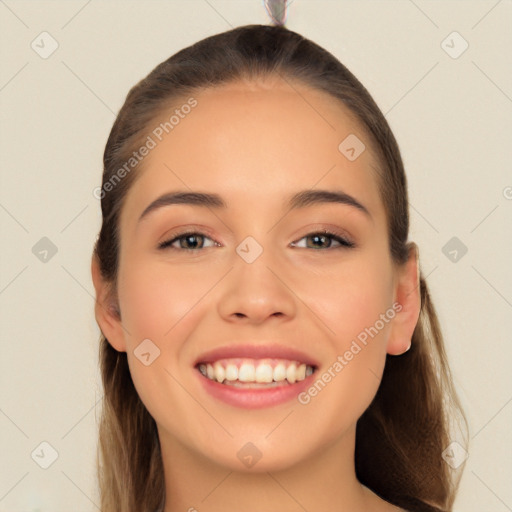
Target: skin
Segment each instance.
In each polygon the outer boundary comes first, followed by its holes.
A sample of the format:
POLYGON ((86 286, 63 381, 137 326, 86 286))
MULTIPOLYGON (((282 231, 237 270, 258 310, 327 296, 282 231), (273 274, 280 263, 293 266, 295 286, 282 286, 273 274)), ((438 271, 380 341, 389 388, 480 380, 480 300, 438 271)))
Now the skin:
POLYGON ((347 109, 322 92, 275 78, 252 83, 238 82, 195 93, 198 104, 149 155, 135 172, 142 173, 128 193, 120 218, 120 261, 116 296, 111 295, 93 257, 92 274, 97 296, 96 320, 114 349, 127 352, 131 374, 139 396, 157 423, 163 456, 167 495, 165 512, 194 510, 211 512, 231 510, 279 510, 283 512, 333 510, 351 512, 400 510, 361 485, 354 473, 355 424, 371 402, 379 387, 387 354, 398 356, 408 350, 420 308, 417 251, 411 250, 409 260, 401 269, 392 264, 388 246, 385 211, 378 190, 370 139, 347 109), (313 355, 320 362, 319 375, 333 364, 365 327, 372 326, 397 300, 403 308, 307 406, 296 401, 257 410, 243 410, 214 399, 203 390, 192 364, 206 350, 232 343, 276 341, 313 355), (226 210, 186 205, 166 206, 137 221, 145 207, 162 193, 179 189, 217 193, 228 203, 226 210), (291 193, 314 188, 345 191, 366 206, 372 218, 348 205, 325 203, 287 212, 285 204, 291 193), (356 248, 339 248, 335 239, 317 248, 309 235, 323 228, 342 230, 356 243, 356 248), (195 241, 201 249, 186 252, 186 240, 176 241, 173 249, 158 250, 158 243, 177 236, 177 228, 211 232, 195 241), (340 142, 352 132, 366 144, 366 150, 352 163, 337 149, 340 142), (142 365, 132 352, 147 337, 160 349, 160 356, 149 366, 142 365), (250 265, 234 250, 249 235, 263 247, 263 253, 250 265), (249 440, 263 454, 251 469, 244 466, 236 454, 249 440), (109 308, 114 301, 121 311, 122 322, 109 308))

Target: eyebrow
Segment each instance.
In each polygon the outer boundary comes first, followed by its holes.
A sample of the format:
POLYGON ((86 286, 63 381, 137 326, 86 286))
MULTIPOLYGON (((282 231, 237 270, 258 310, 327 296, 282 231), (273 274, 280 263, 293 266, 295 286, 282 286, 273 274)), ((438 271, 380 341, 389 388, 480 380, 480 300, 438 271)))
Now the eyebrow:
MULTIPOLYGON (((182 204, 212 208, 218 209, 227 207, 226 203, 218 194, 184 191, 174 191, 163 195, 159 197, 147 206, 139 218, 138 222, 156 210, 171 205, 182 204)), ((289 198, 288 207, 290 210, 303 208, 314 204, 331 203, 336 203, 351 206, 366 214, 371 219, 371 214, 366 207, 352 196, 342 191, 324 190, 317 190, 304 190, 294 194, 289 198)))

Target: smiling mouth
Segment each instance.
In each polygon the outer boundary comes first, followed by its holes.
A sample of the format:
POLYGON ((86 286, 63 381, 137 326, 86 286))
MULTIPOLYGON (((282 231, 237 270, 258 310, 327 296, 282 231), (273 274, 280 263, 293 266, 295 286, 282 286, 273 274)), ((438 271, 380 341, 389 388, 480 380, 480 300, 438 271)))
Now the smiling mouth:
POLYGON ((316 368, 296 360, 278 359, 270 359, 230 358, 209 362, 204 362, 196 365, 196 369, 205 377, 210 380, 229 386, 250 389, 289 386, 302 381, 315 372, 316 368))

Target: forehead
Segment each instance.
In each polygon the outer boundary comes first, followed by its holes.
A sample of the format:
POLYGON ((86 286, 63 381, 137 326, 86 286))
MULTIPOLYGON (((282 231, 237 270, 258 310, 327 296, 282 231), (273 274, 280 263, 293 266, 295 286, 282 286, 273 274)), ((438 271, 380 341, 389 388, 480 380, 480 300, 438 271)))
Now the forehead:
POLYGON ((360 199, 377 216, 381 209, 375 171, 376 162, 365 130, 346 107, 328 94, 297 83, 279 80, 257 82, 237 82, 199 91, 191 95, 197 102, 196 106, 181 115, 178 123, 159 139, 154 134, 160 123, 166 123, 173 114, 188 98, 176 102, 155 119, 148 132, 156 144, 135 171, 140 174, 126 197, 122 217, 126 223, 134 223, 147 204, 165 192, 190 189, 218 193, 225 198, 229 206, 242 208, 250 204, 265 204, 266 208, 281 207, 283 197, 302 189, 321 188, 340 189, 360 199), (367 148, 354 160, 350 160, 339 146, 348 136, 350 141, 359 139, 367 148))

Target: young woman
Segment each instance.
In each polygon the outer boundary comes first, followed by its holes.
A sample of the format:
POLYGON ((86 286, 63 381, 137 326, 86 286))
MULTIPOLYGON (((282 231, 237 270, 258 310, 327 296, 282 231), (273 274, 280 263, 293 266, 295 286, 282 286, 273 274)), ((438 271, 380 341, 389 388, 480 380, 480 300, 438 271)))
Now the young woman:
POLYGON ((112 129, 105 149, 101 201, 103 221, 92 259, 92 274, 97 296, 96 318, 101 330, 100 359, 105 396, 99 435, 99 476, 102 512, 253 511, 451 511, 461 472, 448 466, 441 455, 451 442, 450 422, 465 419, 451 380, 438 320, 419 266, 417 245, 407 239, 409 224, 407 183, 397 143, 382 113, 361 83, 329 52, 283 26, 248 25, 204 39, 164 61, 130 91, 112 129))

